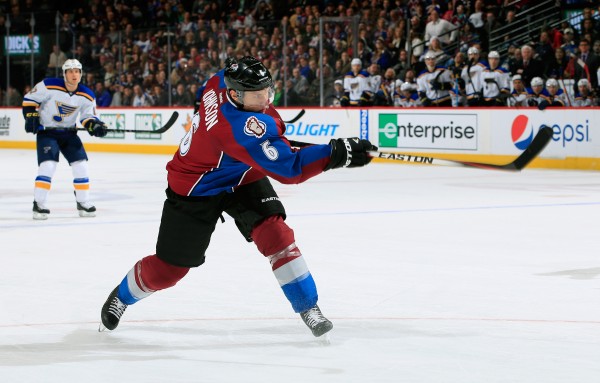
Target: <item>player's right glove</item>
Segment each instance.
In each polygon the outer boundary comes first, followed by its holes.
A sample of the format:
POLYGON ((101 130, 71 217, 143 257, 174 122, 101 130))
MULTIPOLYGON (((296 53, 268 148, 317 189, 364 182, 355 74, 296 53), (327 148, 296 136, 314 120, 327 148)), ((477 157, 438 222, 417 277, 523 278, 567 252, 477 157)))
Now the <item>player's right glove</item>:
POLYGON ((426 96, 425 92, 419 92, 419 101, 420 101, 422 106, 427 106, 425 107, 431 106, 432 103, 430 99, 426 96))
POLYGON ((538 105, 538 109, 540 110, 544 110, 546 108, 550 105, 548 101, 544 100, 542 100, 538 105))
POLYGON ((84 126, 87 130, 88 132, 91 136, 102 137, 106 136, 107 132, 107 128, 106 126, 102 121, 94 119, 88 119, 90 120, 86 121, 84 126))
POLYGON ((324 170, 334 169, 344 167, 352 168, 355 167, 361 167, 369 163, 373 159, 368 153, 368 151, 375 151, 379 149, 369 141, 355 137, 351 138, 346 138, 332 139, 329 144, 332 148, 332 150, 329 163, 324 170))
POLYGON ((40 123, 39 112, 35 111, 30 111, 25 113, 25 130, 27 133, 31 133, 35 135, 40 129, 40 123))

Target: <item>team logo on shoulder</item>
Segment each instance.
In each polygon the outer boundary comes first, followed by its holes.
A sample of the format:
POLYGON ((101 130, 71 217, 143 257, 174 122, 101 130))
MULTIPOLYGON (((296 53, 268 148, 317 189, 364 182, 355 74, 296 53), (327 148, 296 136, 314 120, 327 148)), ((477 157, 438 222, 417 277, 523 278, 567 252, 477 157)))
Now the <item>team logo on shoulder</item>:
POLYGON ((255 137, 260 138, 265 134, 266 130, 266 124, 258 119, 254 116, 251 116, 246 122, 244 128, 244 133, 250 136, 257 136, 255 137))

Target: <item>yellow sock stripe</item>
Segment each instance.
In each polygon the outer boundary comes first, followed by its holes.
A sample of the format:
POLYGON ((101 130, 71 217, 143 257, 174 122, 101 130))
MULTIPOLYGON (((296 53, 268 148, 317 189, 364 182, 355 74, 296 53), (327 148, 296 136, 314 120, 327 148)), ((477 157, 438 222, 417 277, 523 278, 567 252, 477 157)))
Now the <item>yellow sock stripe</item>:
POLYGON ((51 184, 46 182, 40 181, 36 181, 35 183, 35 187, 38 188, 44 189, 46 190, 50 190, 51 186, 51 184))
POLYGON ((76 190, 89 190, 90 186, 89 183, 81 184, 83 183, 74 183, 73 185, 76 190))

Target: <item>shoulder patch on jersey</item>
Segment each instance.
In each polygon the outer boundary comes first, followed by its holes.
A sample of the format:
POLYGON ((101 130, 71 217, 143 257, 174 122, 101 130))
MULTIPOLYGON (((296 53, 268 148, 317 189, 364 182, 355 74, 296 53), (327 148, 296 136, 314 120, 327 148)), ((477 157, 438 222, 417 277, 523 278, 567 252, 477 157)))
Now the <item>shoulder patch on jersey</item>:
POLYGON ((91 101, 95 99, 95 95, 93 91, 85 85, 79 84, 79 86, 76 92, 77 95, 82 96, 90 100, 91 101))
POLYGON ((244 134, 251 136, 257 136, 255 137, 260 138, 265 134, 266 130, 266 124, 258 119, 256 116, 250 116, 246 121, 244 128, 244 134))

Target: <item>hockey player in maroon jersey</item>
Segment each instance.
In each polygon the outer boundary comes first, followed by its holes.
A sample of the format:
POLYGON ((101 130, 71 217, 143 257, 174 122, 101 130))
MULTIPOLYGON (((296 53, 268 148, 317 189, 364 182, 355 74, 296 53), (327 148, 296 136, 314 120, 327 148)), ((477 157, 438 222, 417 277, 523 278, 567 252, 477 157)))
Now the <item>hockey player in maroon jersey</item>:
POLYGON ((156 253, 139 260, 115 289, 111 292, 101 310, 102 330, 116 328, 123 313, 127 307, 159 290, 172 287, 193 268, 203 264, 211 236, 220 217, 225 213, 233 218, 241 234, 250 242, 254 242, 260 252, 269 260, 273 272, 294 311, 298 313, 315 336, 320 336, 332 329, 332 323, 323 316, 317 304, 318 297, 315 283, 295 240, 293 231, 285 224, 286 212, 268 178, 287 184, 298 184, 329 169, 364 166, 372 160, 367 151, 378 149, 368 141, 356 138, 332 139, 329 144, 292 148, 284 135, 285 125, 271 103, 274 94, 272 78, 267 68, 254 57, 244 57, 239 60, 228 59, 225 68, 208 80, 204 88, 198 112, 194 116, 190 130, 182 140, 178 151, 167 165, 168 185, 156 247, 156 253))

